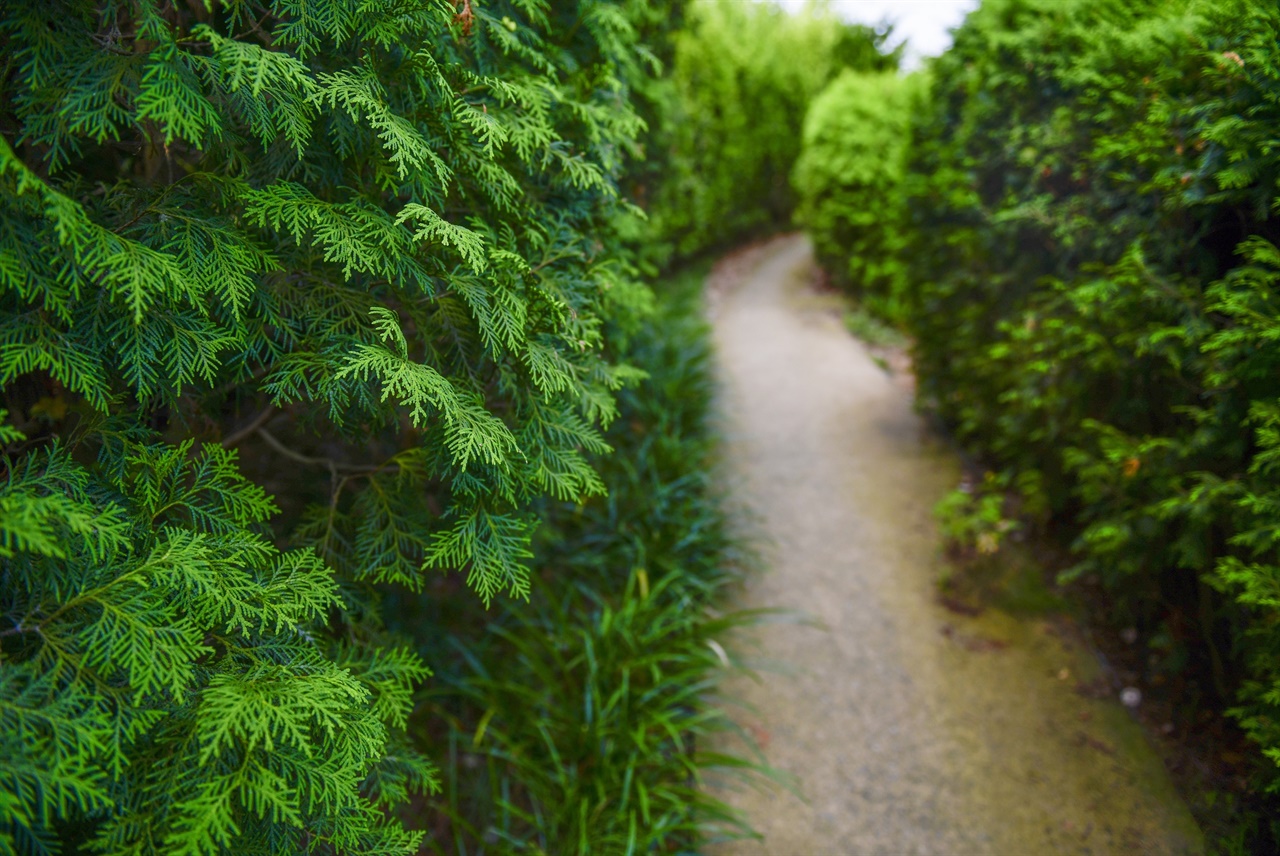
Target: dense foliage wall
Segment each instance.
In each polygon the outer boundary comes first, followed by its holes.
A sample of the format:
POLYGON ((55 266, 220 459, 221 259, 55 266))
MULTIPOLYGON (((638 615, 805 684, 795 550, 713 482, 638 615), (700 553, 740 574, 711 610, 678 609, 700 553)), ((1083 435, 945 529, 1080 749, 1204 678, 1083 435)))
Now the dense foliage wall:
POLYGON ((1181 709, 1226 704, 1266 757, 1257 786, 1280 787, 1280 493, 1277 484, 1280 438, 1280 228, 1275 141, 1280 125, 1280 7, 1264 0, 1141 2, 1113 0, 986 0, 956 33, 954 47, 931 65, 929 96, 913 114, 905 177, 898 189, 906 197, 902 247, 849 237, 846 251, 871 252, 873 259, 840 260, 863 269, 908 265, 907 304, 922 401, 995 470, 987 488, 1014 494, 1004 513, 1018 512, 1070 545, 1077 562, 1062 578, 1100 584, 1113 622, 1137 628, 1148 655, 1145 679, 1181 686, 1181 709))
POLYGON ((795 200, 788 179, 801 148, 800 130, 811 99, 844 68, 867 70, 897 68, 898 54, 882 50, 887 33, 843 22, 820 4, 801 15, 788 14, 772 3, 693 1, 686 10, 687 25, 674 35, 672 69, 655 94, 660 104, 650 152, 665 165, 660 183, 641 194, 659 241, 659 259, 686 256, 752 232, 788 225, 795 200))
POLYGON ((831 273, 836 284, 851 293, 873 313, 898 323, 905 323, 907 281, 905 255, 907 205, 905 195, 907 145, 917 92, 923 80, 917 75, 906 78, 893 72, 862 72, 846 69, 814 98, 804 120, 801 151, 790 179, 798 201, 794 220, 810 234, 818 262, 831 273))
POLYGON ((531 547, 543 496, 572 501, 605 491, 589 458, 608 449, 602 430, 619 414, 613 393, 637 373, 618 363, 604 331, 644 312, 650 294, 632 280, 609 226, 623 210, 617 180, 641 129, 628 86, 648 71, 637 29, 659 27, 643 3, 248 1, 216 3, 15 0, 0 7, 0 354, 3 407, 0 512, 0 852, 43 852, 65 846, 109 853, 415 853, 423 833, 405 830, 393 810, 440 780, 404 730, 426 665, 380 618, 383 600, 407 602, 443 572, 457 571, 484 602, 529 593, 531 547))

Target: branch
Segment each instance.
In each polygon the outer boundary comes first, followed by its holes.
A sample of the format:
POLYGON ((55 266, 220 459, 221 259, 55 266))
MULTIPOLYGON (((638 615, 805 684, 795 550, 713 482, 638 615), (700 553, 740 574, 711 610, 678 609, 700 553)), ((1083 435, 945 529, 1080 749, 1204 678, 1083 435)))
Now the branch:
POLYGON ((321 466, 328 469, 333 473, 341 472, 352 473, 372 473, 381 471, 385 466, 343 464, 328 458, 317 458, 304 455, 286 446, 271 434, 264 427, 258 426, 254 429, 271 448, 280 454, 297 462, 313 466, 321 466))
POLYGON ((224 449, 233 447, 264 426, 277 411, 273 405, 269 405, 246 426, 236 431, 221 441, 221 445, 224 449))

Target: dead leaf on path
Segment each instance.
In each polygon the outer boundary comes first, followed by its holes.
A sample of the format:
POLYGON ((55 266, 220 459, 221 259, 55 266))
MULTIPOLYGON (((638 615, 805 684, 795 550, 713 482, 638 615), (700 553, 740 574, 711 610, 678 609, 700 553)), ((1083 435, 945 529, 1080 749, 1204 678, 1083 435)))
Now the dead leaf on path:
POLYGON ((986 652, 1003 650, 1009 646, 1008 642, 998 639, 971 635, 959 632, 949 624, 940 628, 941 635, 955 642, 967 650, 975 652, 986 652))
POLYGON ((771 733, 759 723, 747 723, 745 726, 761 751, 767 749, 771 740, 771 733))
POLYGON ((954 613, 972 617, 979 615, 983 612, 983 607, 978 605, 969 604, 954 597, 944 595, 939 597, 938 602, 945 608, 954 613))
POLYGON ((1082 747, 1086 746, 1108 756, 1114 756, 1116 752, 1115 748, 1106 742, 1091 736, 1079 730, 1075 735, 1074 744, 1082 747))

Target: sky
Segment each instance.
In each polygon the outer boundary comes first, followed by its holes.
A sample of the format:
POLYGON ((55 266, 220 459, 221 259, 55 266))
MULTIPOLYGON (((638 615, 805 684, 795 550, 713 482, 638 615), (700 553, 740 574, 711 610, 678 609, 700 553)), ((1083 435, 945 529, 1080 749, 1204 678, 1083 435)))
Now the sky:
MULTIPOLYGON (((978 5, 977 0, 828 0, 844 19, 854 22, 875 25, 887 19, 896 23, 893 44, 905 37, 909 41, 905 64, 906 69, 916 68, 922 56, 934 56, 941 53, 949 46, 951 39, 948 29, 959 26, 966 13, 978 5)), ((787 9, 798 9, 804 5, 805 0, 775 0, 787 9)))

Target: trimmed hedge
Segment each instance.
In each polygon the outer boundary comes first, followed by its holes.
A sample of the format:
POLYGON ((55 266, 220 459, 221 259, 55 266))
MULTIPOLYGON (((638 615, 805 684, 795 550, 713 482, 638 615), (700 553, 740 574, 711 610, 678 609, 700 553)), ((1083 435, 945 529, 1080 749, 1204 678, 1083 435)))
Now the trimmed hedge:
MULTIPOLYGON (((1190 667, 1208 679, 1202 697, 1213 704, 1238 699, 1232 712, 1266 757, 1280 763, 1280 506, 1280 297, 1280 221, 1273 215, 1280 172, 1273 143, 1280 126, 1280 8, 1259 0, 1168 3, 1101 0, 994 0, 969 16, 950 51, 933 65, 929 106, 915 121, 909 167, 920 183, 909 184, 911 308, 921 395, 965 444, 1004 471, 999 483, 1020 485, 1024 508, 1040 509, 1040 521, 1069 543, 1078 561, 1062 578, 1096 577, 1110 593, 1111 619, 1138 627, 1151 654, 1148 678, 1190 667)), ((1280 772, 1271 764, 1258 784, 1280 789, 1280 772)))
POLYGON ((836 283, 852 293, 872 312, 899 323, 905 320, 906 266, 902 258, 905 236, 906 201, 902 189, 906 174, 907 141, 919 76, 904 78, 891 72, 860 73, 848 68, 815 98, 805 118, 802 149, 791 178, 798 199, 795 220, 811 234, 818 261, 832 273, 836 283))
POLYGON ((957 31, 953 48, 930 65, 928 95, 905 117, 889 117, 890 92, 868 109, 870 81, 840 82, 816 101, 795 181, 821 256, 860 293, 876 295, 888 271, 905 270, 902 305, 913 334, 921 400, 994 470, 989 490, 1018 494, 1010 507, 1071 547, 1077 562, 1061 578, 1097 581, 1107 593, 1108 620, 1138 627, 1149 657, 1146 678, 1197 675, 1181 700, 1227 706, 1267 760, 1259 765, 1258 789, 1280 790, 1280 422, 1280 219, 1275 215, 1280 187, 1280 7, 1263 0, 986 0, 957 31), (889 153, 901 146, 890 130, 909 123, 906 168, 867 179, 869 141, 876 133, 889 153), (870 193, 905 200, 881 203, 885 216, 855 218, 876 204, 870 193), (847 122, 854 109, 873 117, 869 126, 847 122))
POLYGON ((652 142, 666 166, 662 180, 646 203, 659 246, 650 249, 659 263, 724 244, 743 235, 788 224, 795 201, 788 179, 801 148, 800 132, 810 100, 843 68, 870 70, 896 68, 899 54, 882 52, 887 33, 842 22, 830 12, 814 8, 794 15, 768 3, 732 3, 696 0, 687 7, 687 26, 674 36, 674 59, 670 76, 658 90, 659 122, 652 142))

